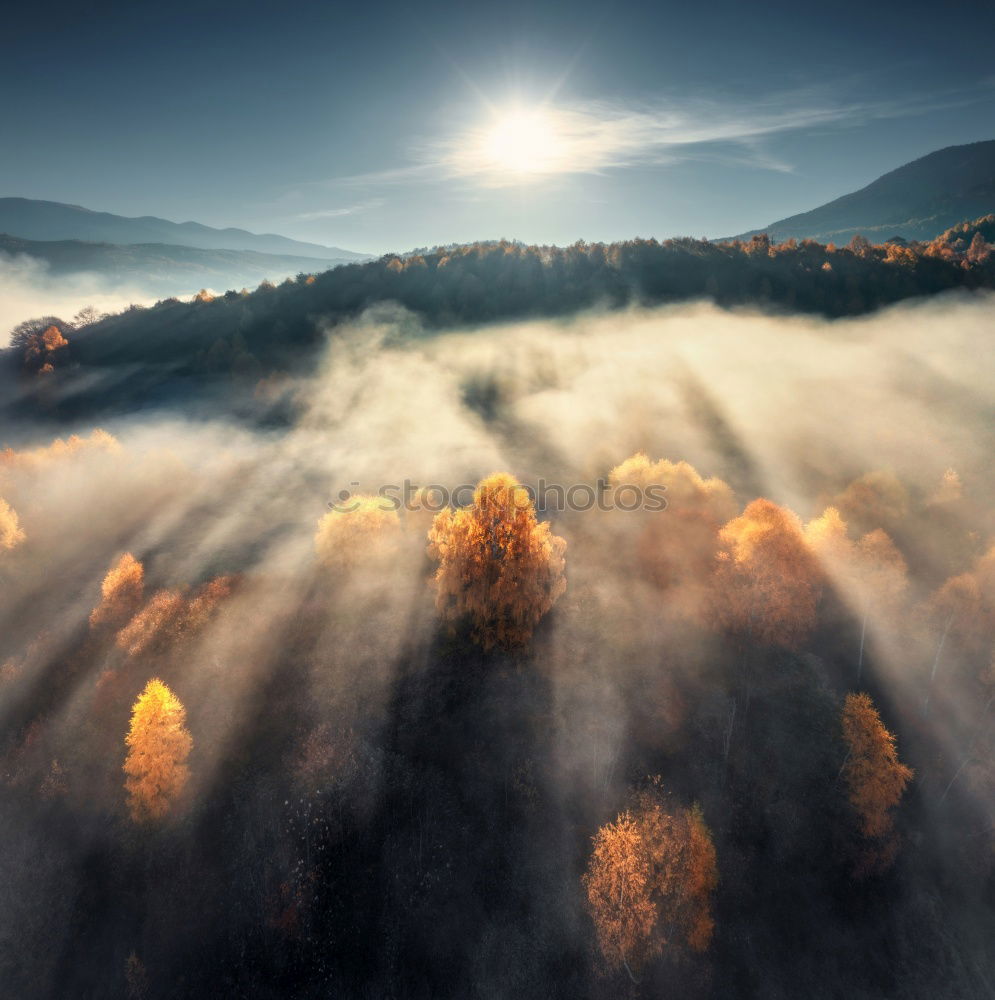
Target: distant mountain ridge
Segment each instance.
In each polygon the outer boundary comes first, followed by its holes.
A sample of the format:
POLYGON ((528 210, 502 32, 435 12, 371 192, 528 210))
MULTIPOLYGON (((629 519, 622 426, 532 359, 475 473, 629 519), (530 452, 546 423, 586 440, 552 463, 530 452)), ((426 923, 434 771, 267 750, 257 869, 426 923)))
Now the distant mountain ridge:
POLYGON ((237 228, 216 229, 196 222, 177 223, 151 216, 131 218, 57 202, 14 197, 0 198, 0 233, 35 241, 56 241, 75 240, 100 244, 132 245, 165 244, 170 246, 214 250, 240 250, 275 255, 303 256, 337 262, 367 260, 370 256, 345 249, 304 242, 273 234, 256 234, 237 228))
POLYGON ((257 285, 264 280, 278 281, 299 273, 319 273, 337 265, 354 262, 351 258, 338 260, 299 256, 261 253, 249 250, 205 249, 161 244, 136 244, 120 245, 73 240, 51 241, 31 241, 0 233, 0 256, 27 257, 44 263, 47 274, 55 278, 81 274, 96 275, 125 287, 138 287, 150 294, 166 296, 197 291, 200 287, 221 290, 257 285))
POLYGON ((843 196, 815 209, 774 222, 767 226, 741 234, 735 238, 748 239, 756 234, 767 233, 773 241, 782 242, 788 239, 814 239, 822 243, 845 243, 858 233, 877 243, 894 236, 917 240, 931 240, 957 224, 995 212, 995 139, 971 144, 947 147, 924 156, 887 173, 860 190, 843 196))

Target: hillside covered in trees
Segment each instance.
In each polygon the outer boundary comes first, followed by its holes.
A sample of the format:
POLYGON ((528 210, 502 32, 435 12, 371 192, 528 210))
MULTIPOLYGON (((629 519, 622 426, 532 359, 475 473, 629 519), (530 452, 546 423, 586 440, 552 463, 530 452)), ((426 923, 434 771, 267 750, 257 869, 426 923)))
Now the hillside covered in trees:
POLYGON ((995 257, 991 227, 982 219, 951 230, 928 243, 896 241, 876 246, 857 236, 845 247, 792 240, 776 245, 764 236, 719 245, 691 239, 545 247, 500 242, 457 246, 300 275, 275 286, 266 281, 253 292, 231 291, 217 297, 204 292, 188 304, 172 299, 103 318, 90 313, 78 324, 54 317, 25 321, 12 335, 12 349, 0 358, 14 404, 38 412, 51 408, 56 397, 62 415, 179 400, 220 393, 250 398, 261 379, 311 372, 327 333, 376 309, 399 307, 410 315, 402 336, 518 319, 567 316, 582 310, 606 311, 701 299, 721 306, 837 317, 861 315, 907 299, 951 291, 995 288, 995 257), (53 361, 44 384, 25 379, 39 368, 23 355, 28 341, 55 325, 69 344, 53 361))
POLYGON ((926 246, 630 245, 549 251, 499 244, 388 259, 258 290, 68 323, 51 316, 20 329, 6 358, 17 397, 7 408, 0 453, 0 984, 18 998, 537 998, 988 997, 995 979, 995 548, 990 402, 991 258, 984 222, 926 246), (844 319, 651 301, 730 297, 767 280, 774 299, 794 275, 803 295, 851 294, 844 319), (930 286, 953 293, 866 311, 930 286), (593 311, 568 316, 570 295, 593 311))

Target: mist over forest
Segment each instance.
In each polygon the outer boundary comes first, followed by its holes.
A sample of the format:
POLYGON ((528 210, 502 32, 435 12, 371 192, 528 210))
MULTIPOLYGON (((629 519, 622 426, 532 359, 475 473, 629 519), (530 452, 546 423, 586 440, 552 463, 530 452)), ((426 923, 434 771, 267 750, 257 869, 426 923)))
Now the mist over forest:
MULTIPOLYGON (((7 355, 0 491, 0 979, 11 996, 36 997, 919 997, 991 995, 995 966, 988 932, 995 903, 995 582, 991 314, 986 264, 912 255, 902 263, 859 245, 827 261, 825 247, 740 253, 706 299, 647 305, 646 287, 605 309, 603 282, 537 282, 534 297, 460 270, 391 258, 237 296, 165 304, 67 328, 27 328, 7 355), (811 271, 823 305, 770 301, 790 254, 822 255, 811 271), (407 481, 415 488, 473 486, 454 510, 421 493, 399 511, 370 497, 407 481), (666 509, 601 509, 587 499, 608 496, 665 486, 666 509), (947 281, 947 294, 905 300, 909 271, 947 281), (541 480, 571 490, 572 503, 517 501, 541 480), (764 285, 765 302, 721 299, 745 273, 764 285), (396 282, 384 302, 361 290, 363 282, 396 282), (550 304, 577 293, 587 310, 550 304)), ((525 251, 499 248, 500 258, 511 281, 533 266, 525 251)), ((733 254, 700 246, 671 254, 733 254)))
POLYGON ((0 38, 0 648, 0 1000, 995 1000, 995 81, 982 41, 995 36, 995 4, 743 4, 529 0, 488 3, 54 3, 5 6, 0 38))
POLYGON ((694 239, 636 240, 612 244, 580 243, 564 248, 496 241, 396 255, 287 279, 277 285, 264 280, 254 292, 230 290, 219 296, 204 289, 187 302, 167 297, 148 309, 137 304, 113 313, 89 306, 71 318, 50 313, 18 323, 10 333, 10 349, 0 354, 0 385, 12 414, 66 420, 158 406, 237 412, 253 420, 285 421, 288 399, 280 389, 284 381, 312 374, 327 329, 335 331, 369 313, 399 307, 411 317, 396 334, 407 337, 536 317, 570 318, 580 312, 603 312, 701 300, 727 308, 831 318, 863 315, 898 302, 947 292, 995 289, 995 217, 986 216, 951 229, 926 244, 897 240, 876 246, 857 236, 844 248, 809 240, 772 243, 765 235, 719 244, 694 239), (44 336, 56 338, 48 347, 40 342, 44 336))

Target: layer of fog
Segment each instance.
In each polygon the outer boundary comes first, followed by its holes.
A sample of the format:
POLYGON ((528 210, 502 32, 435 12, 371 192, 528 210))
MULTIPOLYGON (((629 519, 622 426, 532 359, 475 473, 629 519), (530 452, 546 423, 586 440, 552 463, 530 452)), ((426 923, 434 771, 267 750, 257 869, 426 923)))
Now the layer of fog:
MULTIPOLYGON (((375 760, 375 729, 389 712, 401 670, 425 661, 437 625, 424 550, 428 514, 408 511, 393 560, 344 569, 317 566, 313 541, 318 522, 341 492, 374 493, 383 485, 471 484, 495 470, 509 470, 526 483, 591 484, 634 453, 691 462, 703 475, 727 479, 741 507, 760 494, 813 518, 854 479, 871 471, 893 473, 914 497, 929 498, 950 466, 956 469, 973 506, 959 508, 960 530, 981 551, 995 528, 988 506, 995 487, 991 387, 995 382, 995 297, 952 296, 900 306, 859 320, 836 321, 727 312, 703 304, 413 336, 414 318, 383 306, 348 328, 334 328, 316 375, 283 386, 296 400, 299 417, 292 428, 263 431, 222 419, 194 422, 163 412, 104 421, 120 448, 89 438, 92 426, 62 427, 85 438, 75 447, 0 462, 0 495, 18 514, 26 539, 0 559, 0 726, 31 719, 23 711, 69 671, 72 695, 46 709, 37 743, 69 769, 68 782, 89 780, 71 771, 105 676, 125 685, 105 761, 80 765, 84 774, 106 771, 106 788, 77 794, 123 812, 120 770, 126 709, 152 672, 161 672, 186 705, 197 752, 193 793, 204 794, 266 701, 269 679, 282 669, 290 649, 306 660, 306 699, 313 716, 368 742, 364 759, 375 760), (84 671, 74 666, 105 571, 127 549, 146 564, 147 596, 159 588, 194 587, 228 572, 243 578, 222 615, 184 645, 182 657, 127 658, 111 645, 84 671), (301 651, 300 630, 314 629, 301 651)), ((548 512, 555 531, 567 539, 568 590, 539 639, 533 664, 549 681, 553 738, 562 779, 556 794, 586 802, 594 823, 612 817, 627 795, 624 759, 637 703, 651 718, 657 739, 691 726, 702 753, 718 756, 728 712, 728 693, 706 688, 692 720, 669 691, 673 671, 708 673, 720 640, 681 626, 674 602, 638 572, 646 521, 640 513, 548 512)), ((923 676, 880 622, 873 666, 888 683, 917 692, 923 676)), ((970 569, 970 555, 934 562, 927 552, 914 602, 951 573, 970 569)), ((0 428, 0 443, 44 449, 55 433, 51 425, 0 428)), ((50 299, 26 312, 68 312, 50 299)), ((374 795, 379 777, 374 766, 365 780, 374 795)), ((307 733, 308 719, 286 723, 307 733)))
MULTIPOLYGON (((635 452, 691 462, 705 475, 722 476, 736 489, 741 506, 761 494, 812 518, 854 477, 888 469, 912 490, 929 491, 953 465, 971 496, 988 497, 994 486, 990 458, 995 441, 989 395, 994 373, 991 298, 951 298, 901 306, 867 318, 842 322, 732 314, 704 305, 517 324, 416 339, 396 335, 412 321, 382 308, 362 323, 332 331, 320 374, 294 387, 304 415, 290 432, 259 433, 221 423, 192 425, 166 418, 111 420, 104 425, 122 444, 120 455, 80 455, 30 469, 0 468, 0 493, 17 509, 29 541, 7 558, 4 604, 8 609, 52 605, 52 575, 72 581, 74 611, 61 610, 63 628, 84 619, 99 593, 100 577, 115 554, 126 549, 152 554, 151 572, 166 585, 204 580, 210 573, 251 571, 283 581, 314 572, 312 540, 317 522, 339 490, 374 493, 384 484, 471 484, 494 470, 510 470, 526 482, 591 483, 635 452)), ((638 615, 652 614, 653 594, 627 582, 616 551, 606 552, 597 513, 567 512, 552 519, 570 543, 568 566, 574 592, 582 582, 618 613, 619 593, 630 594, 638 615)), ((417 576, 391 592, 405 609, 427 585, 417 576)), ((25 643, 40 625, 20 617, 9 633, 25 643)), ((295 592, 283 589, 271 597, 282 614, 295 592)), ((969 529, 987 533, 988 521, 969 529)))
MULTIPOLYGON (((991 387, 995 382, 992 297, 949 297, 894 308, 864 319, 839 322, 727 312, 701 305, 526 323, 414 338, 397 334, 413 320, 383 308, 353 327, 329 330, 329 346, 318 374, 293 386, 302 416, 291 430, 261 432, 221 421, 192 423, 160 415, 106 421, 121 450, 83 446, 71 454, 0 466, 0 495, 17 511, 27 541, 0 556, 0 659, 18 662, 17 705, 31 699, 99 600, 101 578, 117 555, 128 549, 145 562, 149 589, 198 585, 222 573, 242 573, 247 583, 232 599, 228 615, 205 632, 169 679, 191 711, 191 728, 205 761, 220 761, 252 712, 304 605, 324 605, 327 624, 312 655, 314 703, 347 719, 386 711, 399 658, 427 642, 435 624, 424 554, 425 514, 405 514, 407 529, 393 564, 333 573, 315 565, 313 540, 318 521, 341 490, 374 494, 381 485, 473 483, 494 470, 509 470, 525 482, 592 483, 634 453, 691 462, 703 475, 723 477, 735 488, 741 507, 760 494, 813 518, 854 478, 879 469, 894 473, 912 491, 929 494, 948 467, 955 467, 980 513, 963 529, 984 539, 994 530, 986 503, 995 488, 991 387)), ((666 683, 660 651, 685 665, 708 662, 709 646, 676 647, 660 593, 637 575, 640 515, 571 511, 551 515, 555 531, 567 538, 568 593, 557 610, 541 664, 551 677, 565 774, 588 795, 624 795, 614 763, 625 749, 627 704, 638 685, 666 683)), ((46 721, 71 732, 90 712, 96 676, 76 675, 77 694, 46 721)), ((32 430, 38 447, 52 439, 51 426, 32 430)), ((199 787, 210 785, 212 765, 195 776, 199 787)))
MULTIPOLYGON (((51 274, 45 262, 26 255, 10 255, 0 251, 0 349, 8 345, 11 331, 22 321, 41 316, 57 316, 68 321, 85 307, 89 306, 101 313, 117 313, 132 305, 149 305, 163 296, 130 282, 115 281, 96 273, 51 274)), ((178 290, 177 294, 193 295, 198 290, 178 290)))

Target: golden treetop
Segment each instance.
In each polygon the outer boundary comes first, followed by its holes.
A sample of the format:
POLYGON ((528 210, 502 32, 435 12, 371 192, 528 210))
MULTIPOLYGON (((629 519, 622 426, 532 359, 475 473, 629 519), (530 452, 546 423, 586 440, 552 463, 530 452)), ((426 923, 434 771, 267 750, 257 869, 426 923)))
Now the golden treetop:
POLYGON ((712 897, 718 883, 716 851, 699 807, 669 809, 657 779, 634 798, 634 806, 598 830, 583 882, 601 953, 609 969, 625 966, 629 973, 665 949, 704 951, 713 936, 712 897))
POLYGON ((186 713, 183 705, 167 685, 156 677, 149 681, 132 708, 131 721, 125 741, 128 751, 124 767, 131 816, 137 821, 162 818, 170 809, 189 778, 186 760, 192 748, 192 739, 186 727, 186 713))
POLYGON ((134 614, 141 602, 144 586, 144 567, 130 552, 126 552, 111 566, 104 578, 101 586, 102 600, 90 615, 90 625, 107 624, 121 625, 134 614))
POLYGON ((20 525, 17 512, 0 496, 0 549, 11 550, 24 541, 26 536, 20 525))
POLYGON ((714 477, 706 479, 691 465, 683 460, 676 463, 663 459, 655 463, 640 451, 610 471, 609 481, 615 487, 628 483, 643 489, 653 485, 665 486, 668 509, 673 512, 686 508, 710 512, 720 524, 735 514, 735 501, 731 488, 721 479, 714 477))
POLYGON ((434 578, 437 593, 437 608, 449 622, 468 617, 472 624, 474 637, 486 650, 496 645, 509 649, 527 643, 537 624, 567 588, 564 574, 566 541, 552 533, 548 524, 539 523, 528 491, 512 476, 500 472, 483 479, 476 488, 472 504, 464 509, 440 511, 429 532, 429 554, 440 563, 434 578))
POLYGON ((0 466, 35 468, 88 451, 115 453, 120 451, 120 444, 114 436, 98 427, 87 437, 72 435, 66 439, 57 438, 50 445, 23 451, 16 451, 8 447, 0 452, 0 466))
POLYGON ((718 555, 715 588, 716 613, 721 624, 732 631, 751 636, 757 642, 796 648, 815 624, 817 593, 822 576, 820 568, 805 539, 800 521, 794 513, 762 497, 750 503, 740 516, 727 523, 719 533, 721 548, 718 555))

